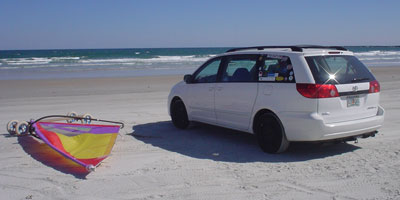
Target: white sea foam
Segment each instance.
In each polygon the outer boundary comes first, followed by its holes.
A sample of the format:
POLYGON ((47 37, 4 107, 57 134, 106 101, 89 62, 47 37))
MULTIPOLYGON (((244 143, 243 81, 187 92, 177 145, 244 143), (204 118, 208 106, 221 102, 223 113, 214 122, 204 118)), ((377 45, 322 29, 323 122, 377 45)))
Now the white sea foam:
POLYGON ((79 57, 51 57, 52 60, 78 60, 81 58, 79 57))
POLYGON ((400 51, 369 51, 367 52, 358 52, 354 53, 354 55, 359 56, 400 56, 400 51))
POLYGON ((21 68, 16 66, 12 67, 10 66, 8 67, 1 67, 0 70, 14 69, 16 69, 21 68))
POLYGON ((51 59, 45 58, 37 58, 34 57, 30 58, 20 58, 6 59, 2 59, 2 62, 7 64, 8 65, 26 65, 43 64, 47 64, 51 62, 51 59))
POLYGON ((357 57, 368 66, 384 66, 399 65, 400 63, 400 51, 381 51, 377 50, 377 51, 360 52, 356 52, 353 54, 357 57))
MULTIPOLYGON (((107 58, 93 59, 93 58, 68 56, 62 57, 42 57, 20 58, 10 58, 0 59, 0 70, 27 69, 33 70, 37 68, 47 68, 50 70, 67 71, 73 68, 76 70, 114 70, 119 68, 122 69, 151 69, 155 70, 160 69, 180 69, 197 67, 208 59, 217 55, 210 54, 210 55, 161 56, 157 56, 152 58, 107 58)), ((361 61, 370 66, 380 63, 380 65, 393 65, 393 63, 400 64, 400 51, 370 51, 368 52, 356 52, 354 53, 361 61)))
POLYGON ((400 59, 400 51, 370 51, 368 52, 362 52, 354 53, 354 55, 358 57, 361 60, 375 60, 400 59))
POLYGON ((107 63, 111 64, 115 63, 122 64, 127 64, 148 63, 159 63, 180 62, 203 62, 210 58, 212 56, 201 57, 197 57, 193 55, 189 55, 191 56, 160 56, 153 58, 126 58, 106 59, 82 59, 78 62, 87 64, 88 63, 107 63))
POLYGON ((52 57, 48 58, 44 57, 45 58, 37 57, 32 57, 30 58, 12 58, 0 59, 0 63, 1 62, 7 65, 44 65, 48 64, 52 62, 58 62, 73 61, 81 59, 78 57, 52 57))

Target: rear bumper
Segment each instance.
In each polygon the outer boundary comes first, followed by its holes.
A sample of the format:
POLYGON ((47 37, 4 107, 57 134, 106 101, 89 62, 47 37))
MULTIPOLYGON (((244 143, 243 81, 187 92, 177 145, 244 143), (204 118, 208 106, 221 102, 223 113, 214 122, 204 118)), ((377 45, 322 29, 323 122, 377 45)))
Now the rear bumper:
POLYGON ((371 133, 375 131, 380 128, 383 124, 384 118, 384 109, 380 106, 377 113, 375 116, 366 118, 336 123, 325 123, 322 117, 315 113, 309 114, 293 113, 287 114, 289 113, 283 114, 281 120, 284 125, 287 139, 290 141, 319 141, 332 140, 362 135, 367 133, 371 133))

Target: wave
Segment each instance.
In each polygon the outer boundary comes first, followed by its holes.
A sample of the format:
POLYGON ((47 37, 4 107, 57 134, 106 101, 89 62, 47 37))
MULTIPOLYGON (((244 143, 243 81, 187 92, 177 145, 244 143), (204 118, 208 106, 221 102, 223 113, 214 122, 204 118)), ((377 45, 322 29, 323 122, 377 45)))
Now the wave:
POLYGON ((37 58, 33 57, 31 58, 20 58, 2 59, 0 61, 3 63, 9 65, 25 65, 42 64, 47 64, 51 62, 51 59, 47 58, 37 58))
POLYGON ((43 65, 48 64, 54 62, 67 62, 76 61, 80 59, 80 57, 52 57, 48 58, 44 57, 31 57, 29 58, 10 58, 0 59, 0 64, 11 65, 43 65))
POLYGON ((354 55, 360 58, 394 58, 400 58, 400 51, 379 51, 379 50, 377 51, 359 52, 355 52, 354 55))
POLYGON ((45 58, 47 57, 41 58, 37 57, 23 58, 12 58, 0 59, 0 64, 11 65, 40 65, 52 63, 80 63, 84 64, 91 63, 132 63, 141 62, 145 63, 152 62, 202 62, 208 59, 214 55, 209 55, 198 57, 200 56, 190 55, 188 56, 159 56, 151 58, 110 58, 90 59, 86 59, 82 57, 55 57, 45 58))
POLYGON ((398 56, 400 55, 400 51, 382 51, 378 50, 376 51, 360 52, 355 52, 354 55, 359 56, 398 56))
POLYGON ((53 57, 50 59, 55 60, 78 60, 82 58, 78 57, 53 57))
POLYGON ((152 58, 126 58, 106 59, 89 59, 81 60, 78 62, 83 63, 119 63, 123 64, 132 63, 158 63, 179 62, 203 62, 210 58, 212 56, 200 57, 196 57, 195 55, 192 55, 188 56, 159 56, 152 58))
POLYGON ((48 68, 58 68, 62 71, 68 71, 68 68, 78 68, 82 70, 94 69, 117 69, 118 67, 122 68, 137 69, 149 68, 151 69, 172 67, 176 69, 181 68, 198 66, 214 55, 189 55, 187 56, 158 56, 150 58, 111 58, 89 59, 85 57, 50 57, 40 58, 36 57, 24 58, 12 58, 0 59, 0 63, 1 65, 0 70, 25 69, 48 68))
MULTIPOLYGON (((155 55, 151 57, 145 58, 141 52, 135 52, 132 57, 110 58, 103 57, 99 58, 89 58, 85 55, 77 56, 42 57, 12 58, 6 58, 0 59, 0 70, 26 69, 45 68, 58 68, 62 71, 68 68, 72 68, 85 70, 89 69, 115 69, 119 68, 135 69, 150 68, 148 69, 169 68, 197 67, 202 63, 215 56, 215 54, 189 55, 173 55, 169 56, 159 55, 155 55)), ((400 51, 390 50, 387 51, 383 50, 372 50, 374 51, 354 52, 354 55, 367 65, 372 65, 378 63, 385 64, 400 63, 400 51)))

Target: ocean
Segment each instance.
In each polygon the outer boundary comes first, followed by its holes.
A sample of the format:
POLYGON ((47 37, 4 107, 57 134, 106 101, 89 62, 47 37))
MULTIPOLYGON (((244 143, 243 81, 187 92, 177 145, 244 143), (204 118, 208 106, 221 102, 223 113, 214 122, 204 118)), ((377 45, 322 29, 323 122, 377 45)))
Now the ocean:
MULTIPOLYGON (((51 50, 0 50, 0 80, 21 79, 48 79, 71 78, 119 77, 145 76, 158 75, 172 75, 192 73, 196 69, 206 60, 229 49, 227 48, 149 48, 115 49, 83 49, 51 50)), ((346 48, 354 52, 356 56, 366 65, 379 67, 386 66, 400 66, 400 46, 347 46, 346 48)))

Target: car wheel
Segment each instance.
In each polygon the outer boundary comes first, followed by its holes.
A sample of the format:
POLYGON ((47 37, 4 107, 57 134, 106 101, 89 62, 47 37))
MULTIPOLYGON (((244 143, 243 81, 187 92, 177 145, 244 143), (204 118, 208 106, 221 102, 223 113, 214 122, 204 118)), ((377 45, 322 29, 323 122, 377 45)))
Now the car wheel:
POLYGON ((279 153, 283 152, 287 149, 289 145, 289 141, 287 141, 285 134, 284 129, 278 117, 275 115, 271 113, 266 113, 261 116, 260 116, 256 131, 256 135, 260 146, 263 151, 269 153, 279 153))
POLYGON ((173 102, 171 106, 171 118, 173 123, 177 128, 184 129, 188 127, 189 126, 189 122, 186 109, 184 104, 182 100, 177 100, 173 102))

